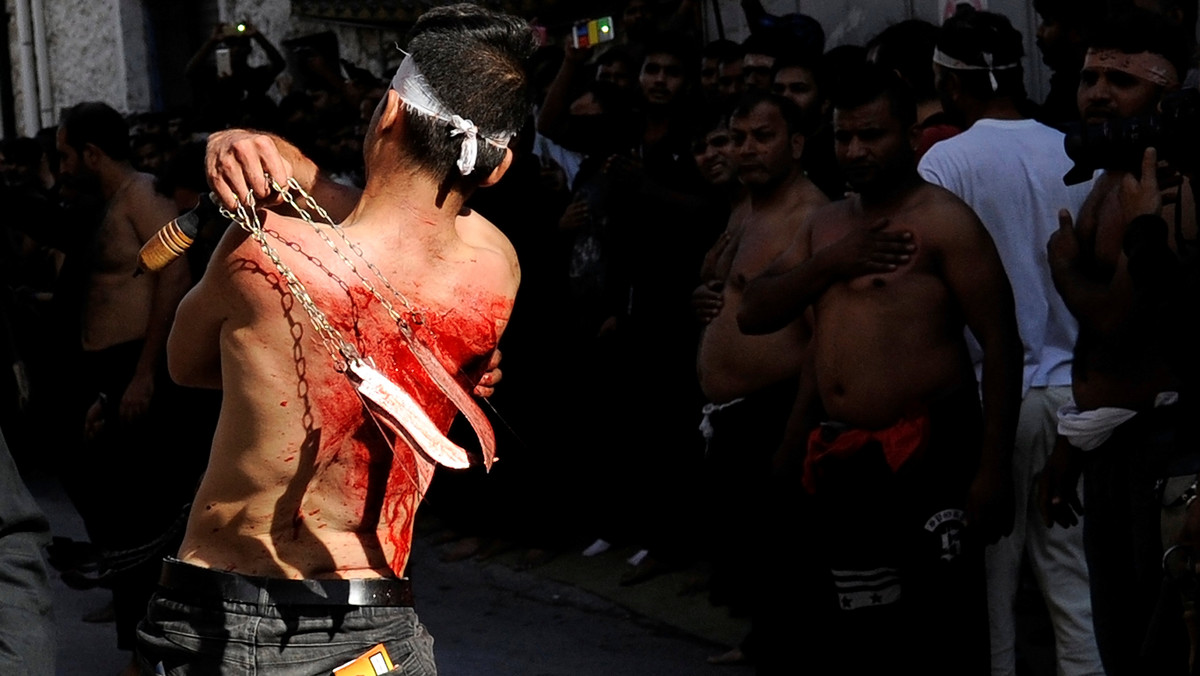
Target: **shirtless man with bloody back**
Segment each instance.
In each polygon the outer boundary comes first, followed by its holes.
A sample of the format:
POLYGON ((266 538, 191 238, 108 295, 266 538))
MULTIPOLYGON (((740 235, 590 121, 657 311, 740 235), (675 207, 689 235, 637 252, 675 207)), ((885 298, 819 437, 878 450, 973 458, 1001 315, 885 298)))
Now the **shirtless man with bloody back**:
MULTIPOLYGON (((257 240, 232 227, 216 251, 204 278, 181 306, 169 345, 170 371, 179 382, 223 388, 224 400, 206 476, 198 491, 178 559, 166 561, 160 590, 139 633, 148 663, 161 663, 168 673, 238 673, 253 663, 260 673, 327 673, 382 642, 400 674, 435 674, 430 638, 415 616, 406 578, 414 513, 433 475, 434 462, 361 396, 342 369, 348 350, 329 351, 310 321, 309 306, 257 240)), ((483 374, 510 315, 520 273, 509 241, 478 214, 457 217, 471 191, 499 180, 512 159, 506 144, 526 116, 523 61, 533 50, 533 36, 523 21, 470 5, 455 5, 426 12, 412 29, 409 54, 377 109, 364 145, 368 184, 340 228, 362 251, 361 259, 329 226, 318 226, 375 286, 458 383, 469 391, 483 374), (390 292, 363 261, 371 261, 398 293, 390 292)), ((457 412, 403 339, 397 322, 309 223, 269 211, 260 213, 269 243, 341 340, 412 397, 443 434, 457 412)), ((279 181, 290 175, 336 213, 356 196, 324 179, 291 147, 244 131, 219 135, 210 144, 210 178, 226 206, 252 191, 262 199, 270 193, 263 171, 279 181)))
POLYGON ((788 251, 747 287, 739 320, 744 331, 770 331, 813 307, 813 376, 826 421, 810 435, 803 478, 815 511, 810 549, 827 559, 829 574, 816 613, 823 618, 804 637, 807 665, 853 673, 978 674, 990 670, 982 556, 983 545, 1012 528, 1012 487, 1008 465, 1020 392, 1021 352, 1010 288, 993 243, 971 210, 953 195, 918 178, 913 153, 915 105, 908 90, 888 72, 866 66, 833 92, 836 148, 840 165, 856 194, 815 212, 788 251), (963 331, 969 327, 984 347, 983 413, 963 331))

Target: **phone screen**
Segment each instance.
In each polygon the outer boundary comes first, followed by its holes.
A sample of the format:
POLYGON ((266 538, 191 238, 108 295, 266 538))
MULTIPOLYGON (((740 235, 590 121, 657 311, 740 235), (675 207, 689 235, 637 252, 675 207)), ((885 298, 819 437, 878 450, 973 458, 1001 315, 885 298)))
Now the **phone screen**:
POLYGON ((230 49, 222 47, 215 50, 215 57, 217 73, 218 77, 230 77, 233 73, 230 49))
POLYGON ((610 16, 577 23, 573 26, 572 37, 575 48, 588 48, 606 42, 612 41, 615 37, 615 32, 612 17, 610 16))

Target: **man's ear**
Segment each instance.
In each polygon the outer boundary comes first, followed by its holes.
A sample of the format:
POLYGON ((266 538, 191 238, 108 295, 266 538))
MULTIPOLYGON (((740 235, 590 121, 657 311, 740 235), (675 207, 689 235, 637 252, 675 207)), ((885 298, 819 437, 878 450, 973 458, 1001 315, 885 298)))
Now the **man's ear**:
POLYGON ((481 187, 486 187, 497 184, 512 164, 513 158, 513 153, 511 149, 505 147, 504 152, 504 156, 498 165, 492 171, 487 178, 482 181, 479 185, 481 187))
POLYGON ((910 147, 914 152, 918 150, 923 130, 919 123, 911 126, 908 130, 908 141, 910 147))
POLYGON ((389 88, 384 98, 380 112, 378 126, 378 131, 389 131, 398 124, 403 117, 402 113, 404 104, 396 90, 389 88))
POLYGON ((101 159, 104 155, 103 151, 93 143, 85 143, 80 154, 80 159, 84 167, 93 172, 98 169, 101 159))
POLYGON ((790 140, 793 160, 797 161, 801 159, 805 145, 806 139, 805 135, 799 132, 791 133, 790 140))

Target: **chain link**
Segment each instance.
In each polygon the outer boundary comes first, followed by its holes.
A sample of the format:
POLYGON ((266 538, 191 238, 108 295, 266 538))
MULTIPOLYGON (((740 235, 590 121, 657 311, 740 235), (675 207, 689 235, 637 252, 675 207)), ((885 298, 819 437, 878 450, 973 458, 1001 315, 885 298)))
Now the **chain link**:
MULTIPOLYGON (((338 371, 344 373, 349 362, 361 359, 355 346, 344 339, 342 335, 328 320, 325 314, 319 309, 304 285, 279 255, 267 238, 267 232, 263 227, 256 213, 253 192, 247 195, 245 202, 240 201, 234 213, 223 206, 219 208, 221 215, 233 222, 250 234, 287 284, 289 291, 305 311, 325 348, 330 354, 338 371)), ((277 233, 271 235, 278 237, 277 233)))
MULTIPOLYGON (((466 417, 479 438, 483 451, 485 465, 490 468, 494 452, 494 436, 484 414, 472 401, 469 394, 428 347, 415 334, 411 326, 424 324, 423 315, 411 303, 364 254, 360 246, 348 238, 345 232, 294 178, 288 178, 286 190, 267 174, 269 184, 317 234, 382 306, 396 323, 401 335, 415 358, 436 385, 466 417), (407 320, 312 218, 308 211, 294 199, 292 190, 299 194, 308 208, 313 210, 336 234, 339 239, 367 268, 374 277, 407 311, 407 320)), ((348 286, 317 258, 304 252, 296 244, 283 239, 279 233, 264 229, 254 209, 254 199, 251 191, 244 203, 240 201, 235 213, 220 206, 220 213, 249 233, 282 276, 294 298, 300 302, 339 372, 347 373, 351 365, 370 363, 329 322, 326 316, 316 305, 304 286, 267 240, 268 234, 304 256, 349 292, 348 286)))
MULTIPOLYGON (((266 174, 270 186, 313 230, 384 308, 410 343, 414 338, 410 324, 421 325, 424 319, 404 294, 394 287, 378 267, 368 260, 360 246, 348 238, 344 230, 294 178, 288 178, 286 188, 266 174), (325 224, 329 226, 348 249, 363 263, 374 277, 404 308, 408 315, 407 320, 395 306, 339 247, 313 219, 308 209, 316 212, 325 224), (307 209, 295 200, 292 191, 300 195, 307 209)), ((354 345, 345 340, 339 331, 330 324, 326 316, 316 305, 304 286, 267 240, 268 234, 307 257, 311 262, 328 274, 347 290, 346 284, 316 258, 301 251, 295 244, 287 242, 277 233, 264 229, 256 213, 252 191, 243 202, 239 202, 236 212, 231 212, 223 206, 219 208, 221 214, 249 233, 282 276, 292 294, 300 303, 340 371, 345 371, 348 363, 362 359, 354 345)))
POLYGON ((306 209, 302 208, 291 194, 293 190, 299 194, 309 208, 316 212, 327 225, 336 233, 339 238, 362 262, 375 277, 405 308, 414 324, 423 324, 422 318, 405 295, 395 288, 381 271, 366 258, 360 246, 348 238, 343 228, 333 220, 323 208, 299 184, 294 178, 288 178, 286 189, 268 176, 272 189, 278 192, 283 200, 291 206, 351 271, 371 294, 382 304, 392 318, 404 328, 408 329, 408 321, 397 311, 392 303, 378 291, 377 287, 361 273, 355 263, 346 256, 320 226, 315 223, 306 209))

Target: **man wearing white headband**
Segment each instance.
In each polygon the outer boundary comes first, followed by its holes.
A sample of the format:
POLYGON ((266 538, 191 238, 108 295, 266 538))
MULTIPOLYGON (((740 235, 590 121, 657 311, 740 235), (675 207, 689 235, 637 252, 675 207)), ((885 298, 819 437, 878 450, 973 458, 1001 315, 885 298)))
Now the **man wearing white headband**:
POLYGON ((368 179, 362 193, 330 182, 291 146, 276 138, 238 131, 213 136, 208 162, 212 187, 227 208, 278 203, 263 172, 281 186, 294 177, 290 195, 302 203, 297 186, 309 192, 341 226, 314 225, 267 210, 243 218, 243 227, 228 230, 201 282, 181 304, 169 343, 171 376, 184 384, 222 388, 223 406, 209 461, 178 556, 165 562, 159 589, 139 633, 145 666, 173 673, 327 674, 356 659, 373 663, 377 673, 435 674, 431 639, 415 614, 406 577, 414 515, 434 473, 429 446, 379 401, 388 384, 406 393, 443 435, 462 405, 421 355, 430 355, 461 388, 474 388, 488 365, 510 315, 520 275, 515 254, 506 237, 478 214, 459 215, 473 190, 499 181, 512 160, 507 144, 528 114, 523 63, 536 45, 525 21, 470 4, 431 9, 418 20, 410 36, 408 54, 375 112, 363 146, 368 179), (331 334, 342 342, 329 349, 331 334), (380 643, 389 657, 375 654, 380 643))
MULTIPOLYGON (((1063 521, 1063 505, 1078 503, 1074 481, 1082 470, 1086 520, 1083 535, 1089 572, 1096 639, 1107 675, 1187 673, 1187 645, 1178 593, 1162 595, 1164 549, 1159 520, 1169 496, 1159 496, 1158 483, 1176 475, 1190 475, 1184 486, 1200 471, 1200 458, 1175 445, 1180 385, 1171 333, 1164 330, 1164 293, 1146 294, 1146 279, 1130 271, 1146 270, 1142 253, 1148 248, 1163 252, 1150 266, 1165 274, 1174 238, 1161 223, 1149 229, 1138 215, 1162 211, 1168 222, 1174 220, 1157 195, 1155 153, 1146 151, 1137 167, 1127 160, 1106 165, 1079 213, 1076 227, 1067 213, 1060 215, 1060 226, 1049 241, 1048 253, 1055 286, 1080 325, 1073 361, 1073 400, 1058 411, 1060 442, 1047 466, 1047 502, 1063 521), (1128 199, 1141 194, 1148 202, 1128 199)), ((1189 59, 1183 36, 1163 17, 1144 11, 1134 11, 1109 20, 1089 37, 1078 97, 1080 112, 1088 123, 1108 122, 1110 135, 1128 121, 1155 113, 1163 96, 1177 89, 1189 59)), ((1187 237, 1196 237, 1190 216, 1181 223, 1187 237)), ((1191 201, 1187 183, 1178 191, 1191 201)))
MULTIPOLYGON (((1070 397, 1072 351, 1077 330, 1074 319, 1054 290, 1043 244, 1058 227, 1057 212, 1062 207, 1077 213, 1089 191, 1090 183, 1067 187, 1060 178, 1073 166, 1064 150, 1062 133, 1023 115, 1022 35, 1000 14, 967 11, 954 16, 940 28, 933 67, 944 110, 961 115, 969 126, 963 133, 933 145, 918 165, 922 177, 955 193, 972 207, 994 240, 1012 286, 1024 354, 1021 404, 1011 470, 1015 510, 1013 532, 986 549, 988 604, 993 676, 1016 676, 1016 602, 1024 560, 1034 572, 1054 628, 1058 673, 1068 676, 1103 674, 1094 638, 1082 529, 1048 528, 1037 506, 1036 481, 1054 447, 1057 408, 1070 397)), ((981 370, 981 353, 975 349, 976 370, 981 370)))

